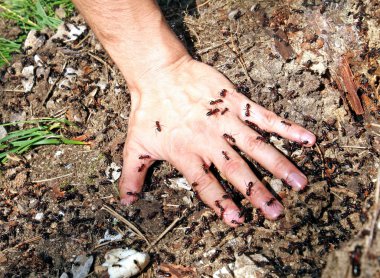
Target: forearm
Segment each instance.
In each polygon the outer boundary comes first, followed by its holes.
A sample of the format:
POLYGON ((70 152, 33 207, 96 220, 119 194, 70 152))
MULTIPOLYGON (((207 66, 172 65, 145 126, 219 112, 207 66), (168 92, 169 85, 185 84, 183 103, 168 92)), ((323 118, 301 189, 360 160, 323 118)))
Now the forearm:
POLYGON ((113 60, 117 65, 125 77, 129 86, 137 86, 136 82, 142 78, 148 72, 164 66, 170 65, 181 59, 189 57, 185 48, 167 24, 158 6, 154 0, 73 0, 73 1, 113 60))

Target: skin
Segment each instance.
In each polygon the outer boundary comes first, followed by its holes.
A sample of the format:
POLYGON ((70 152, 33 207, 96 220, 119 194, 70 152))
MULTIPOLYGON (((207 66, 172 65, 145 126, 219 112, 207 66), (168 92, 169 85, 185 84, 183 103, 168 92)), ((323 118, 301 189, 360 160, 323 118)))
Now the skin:
POLYGON ((282 215, 284 209, 280 202, 272 200, 272 195, 254 174, 246 163, 231 146, 235 145, 246 154, 254 159, 278 178, 283 179, 298 192, 307 185, 307 178, 275 148, 258 139, 259 135, 245 124, 245 119, 253 122, 266 131, 275 132, 283 137, 303 144, 309 147, 315 143, 316 137, 304 128, 287 120, 292 125, 282 124, 283 119, 248 99, 234 90, 234 85, 223 75, 213 68, 192 58, 166 23, 157 4, 152 0, 73 0, 75 4, 125 77, 131 94, 132 104, 128 128, 128 134, 123 154, 123 169, 119 184, 121 203, 127 205, 135 201, 138 197, 135 193, 141 192, 147 170, 156 160, 167 160, 178 169, 194 187, 199 197, 231 226, 235 226, 245 220, 239 216, 239 209, 233 201, 222 197, 226 193, 213 174, 203 169, 202 165, 215 165, 228 180, 251 202, 254 207, 259 208, 268 219, 276 219, 282 215), (210 106, 210 101, 221 98, 223 102, 210 106), (207 116, 209 110, 219 108, 220 112, 207 116), (247 185, 253 183, 251 193, 247 196, 247 185), (223 134, 233 135, 235 142, 224 137, 223 134), (228 90, 225 97, 219 96, 222 89, 228 90), (229 111, 221 115, 221 111, 227 107, 229 111), (149 158, 139 159, 140 155, 148 155, 149 158), (247 103, 250 105, 248 115, 246 111, 247 103))

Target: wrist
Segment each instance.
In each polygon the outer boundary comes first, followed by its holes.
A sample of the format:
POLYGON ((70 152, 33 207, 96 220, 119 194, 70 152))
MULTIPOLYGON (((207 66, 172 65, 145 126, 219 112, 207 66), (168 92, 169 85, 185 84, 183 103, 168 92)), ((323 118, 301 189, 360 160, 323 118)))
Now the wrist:
POLYGON ((130 87, 138 86, 141 79, 143 79, 151 73, 156 72, 164 68, 174 66, 184 60, 191 59, 186 49, 167 24, 164 18, 159 10, 155 10, 148 15, 138 24, 136 23, 133 29, 129 29, 116 36, 104 36, 103 44, 122 73, 130 87))

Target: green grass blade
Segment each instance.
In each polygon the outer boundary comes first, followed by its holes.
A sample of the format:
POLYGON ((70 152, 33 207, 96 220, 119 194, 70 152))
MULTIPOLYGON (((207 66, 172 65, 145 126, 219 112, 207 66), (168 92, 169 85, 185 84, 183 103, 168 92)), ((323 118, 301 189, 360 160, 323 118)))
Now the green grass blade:
POLYGON ((33 136, 33 132, 34 133, 45 129, 42 127, 35 127, 37 128, 33 128, 25 130, 15 131, 10 133, 6 136, 4 138, 0 139, 0 143, 2 143, 10 140, 13 139, 20 137, 25 138, 25 136, 33 136))

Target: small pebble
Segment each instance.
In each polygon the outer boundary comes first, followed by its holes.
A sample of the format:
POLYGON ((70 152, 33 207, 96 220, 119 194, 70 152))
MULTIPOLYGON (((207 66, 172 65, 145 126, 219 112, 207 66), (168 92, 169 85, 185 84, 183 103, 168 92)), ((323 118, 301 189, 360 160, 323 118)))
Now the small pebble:
POLYGON ((237 20, 241 15, 241 14, 240 10, 236 9, 231 11, 230 11, 228 15, 229 20, 237 20))

